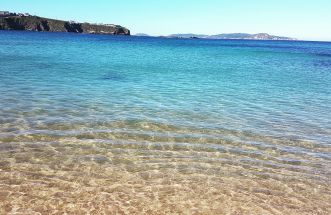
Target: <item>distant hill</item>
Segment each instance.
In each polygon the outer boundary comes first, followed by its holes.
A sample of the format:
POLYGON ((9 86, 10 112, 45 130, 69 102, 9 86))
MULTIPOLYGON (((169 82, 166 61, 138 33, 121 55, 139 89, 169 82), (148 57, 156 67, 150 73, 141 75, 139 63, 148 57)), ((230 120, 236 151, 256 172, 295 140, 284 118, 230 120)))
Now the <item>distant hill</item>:
POLYGON ((150 35, 142 33, 138 33, 132 36, 145 37, 150 37, 150 35))
POLYGON ((210 39, 234 39, 253 40, 296 40, 296 39, 288 37, 286 37, 270 35, 266 33, 251 34, 243 33, 232 33, 230 34, 221 34, 213 35, 193 34, 173 34, 166 37, 171 38, 191 38, 210 39))
POLYGON ((176 38, 207 38, 208 36, 209 35, 199 34, 194 34, 191 33, 187 34, 172 34, 168 36, 165 37, 176 38))
POLYGON ((81 23, 70 21, 65 21, 46 18, 35 16, 21 14, 11 13, 9 14, 0 16, 0 30, 15 30, 36 31, 59 32, 72 32, 77 33, 100 34, 125 35, 130 35, 130 30, 124 27, 118 25, 106 24, 99 24, 81 23))

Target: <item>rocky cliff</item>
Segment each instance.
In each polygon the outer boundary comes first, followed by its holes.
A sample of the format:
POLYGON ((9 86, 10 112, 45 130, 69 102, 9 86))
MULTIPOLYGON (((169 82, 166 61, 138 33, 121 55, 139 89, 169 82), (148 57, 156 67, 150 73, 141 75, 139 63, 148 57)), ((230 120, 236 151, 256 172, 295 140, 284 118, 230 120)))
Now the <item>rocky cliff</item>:
POLYGON ((102 34, 123 35, 130 35, 130 30, 124 27, 117 25, 102 25, 86 23, 80 23, 51 19, 35 16, 8 16, 6 17, 0 17, 0 30, 16 30, 37 31, 60 32, 88 33, 89 34, 102 34))

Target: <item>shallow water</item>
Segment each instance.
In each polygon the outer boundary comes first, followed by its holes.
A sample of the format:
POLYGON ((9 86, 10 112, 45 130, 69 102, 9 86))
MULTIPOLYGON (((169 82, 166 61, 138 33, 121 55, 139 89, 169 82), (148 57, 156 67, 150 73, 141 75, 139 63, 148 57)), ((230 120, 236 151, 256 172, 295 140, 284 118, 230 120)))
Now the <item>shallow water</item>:
POLYGON ((41 214, 83 213, 196 214, 331 214, 331 201, 331 43, 309 42, 191 40, 52 33, 0 32, 0 213, 41 214))

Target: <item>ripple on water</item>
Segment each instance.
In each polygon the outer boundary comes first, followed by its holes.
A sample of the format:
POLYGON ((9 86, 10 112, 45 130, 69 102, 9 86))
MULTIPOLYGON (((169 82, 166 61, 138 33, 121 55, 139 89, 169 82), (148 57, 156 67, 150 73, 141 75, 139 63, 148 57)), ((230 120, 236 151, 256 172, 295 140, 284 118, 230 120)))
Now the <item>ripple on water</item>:
POLYGON ((330 192, 328 178, 317 177, 312 174, 312 169, 292 160, 277 163, 269 160, 264 160, 256 156, 250 157, 245 154, 213 150, 196 150, 189 144, 178 146, 174 144, 156 146, 152 143, 145 143, 108 141, 65 139, 53 143, 37 142, 24 142, 7 144, 10 152, 1 149, 1 190, 7 198, 1 202, 6 208, 15 205, 21 213, 26 210, 41 212, 46 212, 57 206, 57 210, 61 211, 84 212, 91 209, 91 205, 101 211, 136 212, 144 211, 152 213, 163 210, 173 213, 181 213, 186 211, 188 207, 202 213, 250 212, 259 213, 298 213, 303 211, 308 214, 317 212, 311 208, 318 208, 320 214, 329 212, 330 192), (79 207, 70 209, 69 202, 84 203, 79 207), (236 206, 235 210, 225 206, 230 204, 236 206), (28 207, 27 198, 31 202, 28 207), (21 191, 17 192, 18 185, 21 191), (42 201, 43 207, 39 208, 42 201), (42 195, 46 197, 41 200, 42 195))
POLYGON ((331 214, 331 201, 330 94, 330 43, 270 41, 232 41, 194 40, 107 36, 16 32, 1 32, 0 39, 0 214, 242 214, 331 214))

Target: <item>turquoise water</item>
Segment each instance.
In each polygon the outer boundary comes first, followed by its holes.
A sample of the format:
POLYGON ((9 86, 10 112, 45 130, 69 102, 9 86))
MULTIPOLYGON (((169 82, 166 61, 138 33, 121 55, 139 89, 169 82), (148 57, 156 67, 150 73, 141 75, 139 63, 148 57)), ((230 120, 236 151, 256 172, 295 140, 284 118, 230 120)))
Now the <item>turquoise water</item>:
MULTIPOLYGON (((124 188, 126 200, 140 199, 134 207, 122 205, 123 199, 114 197, 118 192, 108 192, 117 202, 116 210, 127 212, 149 208, 152 213, 175 207, 174 212, 180 213, 193 207, 199 213, 243 212, 252 211, 259 213, 307 213, 316 212, 322 214, 330 212, 331 140, 331 43, 313 42, 211 40, 195 40, 50 33, 12 32, 0 31, 0 149, 3 175, 0 181, 8 199, 20 197, 15 186, 27 186, 45 180, 50 182, 35 193, 33 197, 39 200, 42 192, 49 192, 59 186, 56 181, 60 178, 67 183, 77 183, 75 187, 84 190, 85 185, 78 180, 80 171, 89 175, 90 187, 99 197, 99 187, 117 183, 124 188), (103 175, 106 168, 119 174, 116 180, 103 175), (171 180, 167 185, 168 193, 161 192, 164 185, 163 180, 171 180), (31 177, 22 166, 37 174, 31 177), (59 173, 66 165, 73 170, 59 173), (12 185, 9 176, 20 182, 12 185), (143 190, 149 188, 159 186, 157 191, 143 190), (203 197, 203 193, 213 190, 213 194, 203 197), (158 198, 150 197, 151 193, 158 193, 158 198), (174 206, 179 200, 181 206, 174 206), (162 202, 162 196, 168 201, 162 202), (269 202, 261 201, 269 198, 269 202)), ((0 199, 3 205, 12 204, 11 208, 27 209, 26 200, 6 202, 0 199)), ((69 186, 63 192, 72 193, 75 188, 69 186)), ((96 196, 82 200, 82 202, 93 201, 96 196)), ((38 211, 38 202, 35 207, 30 206, 31 211, 38 211)), ((53 197, 54 201, 63 201, 63 197, 53 197)), ((47 199, 43 199, 43 205, 52 204, 47 199)))

